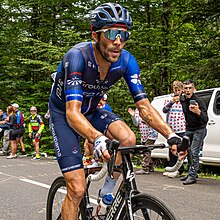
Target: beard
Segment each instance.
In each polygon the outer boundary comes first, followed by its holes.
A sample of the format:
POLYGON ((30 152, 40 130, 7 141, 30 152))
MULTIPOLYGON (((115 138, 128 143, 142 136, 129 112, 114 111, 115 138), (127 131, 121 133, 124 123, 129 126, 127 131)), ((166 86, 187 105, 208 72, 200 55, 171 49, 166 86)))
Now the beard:
POLYGON ((104 41, 100 41, 99 44, 99 50, 103 58, 107 61, 113 63, 117 62, 121 54, 122 50, 123 49, 119 46, 109 46, 109 44, 108 43, 104 41))

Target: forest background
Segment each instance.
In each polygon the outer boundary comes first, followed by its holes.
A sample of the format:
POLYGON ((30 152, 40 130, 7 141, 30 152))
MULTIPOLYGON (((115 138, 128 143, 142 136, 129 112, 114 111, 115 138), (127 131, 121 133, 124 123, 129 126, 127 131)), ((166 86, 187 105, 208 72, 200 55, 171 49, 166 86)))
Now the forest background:
MULTIPOLYGON (((128 0, 116 1, 128 8, 132 16, 133 24, 130 38, 125 48, 132 53, 137 60, 141 70, 141 81, 150 100, 156 96, 171 93, 173 80, 182 80, 191 79, 195 81, 197 90, 220 86, 220 55, 219 51, 220 39, 220 1, 212 0, 128 0)), ((42 116, 47 112, 49 96, 52 84, 51 73, 55 72, 64 54, 74 45, 83 41, 91 41, 91 33, 89 29, 89 12, 104 1, 84 0, 79 1, 61 0, 0 0, 0 97, 0 107, 4 109, 10 104, 15 102, 19 104, 21 111, 25 114, 26 124, 28 123, 30 106, 35 105, 42 116)), ((134 127, 127 111, 129 107, 136 108, 124 80, 120 80, 108 93, 108 102, 112 108, 136 133, 139 141, 139 134, 138 129, 134 127)), ((43 137, 41 149, 53 153, 53 145, 47 120, 44 119, 46 126, 43 137)), ((24 141, 27 148, 31 148, 27 128, 24 141)))

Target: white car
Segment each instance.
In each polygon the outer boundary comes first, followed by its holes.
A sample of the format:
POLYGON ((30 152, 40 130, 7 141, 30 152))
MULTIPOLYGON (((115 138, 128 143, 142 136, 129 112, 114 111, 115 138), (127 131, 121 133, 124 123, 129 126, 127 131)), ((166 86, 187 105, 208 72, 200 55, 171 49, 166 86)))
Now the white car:
MULTIPOLYGON (((200 155, 200 163, 207 165, 220 166, 220 88, 214 88, 210 89, 196 91, 195 94, 200 97, 203 98, 207 106, 207 110, 209 119, 207 126, 207 135, 204 141, 203 148, 200 155)), ((158 96, 153 99, 152 104, 158 111, 160 113, 164 120, 166 120, 166 114, 162 112, 163 108, 165 99, 170 99, 170 94, 168 95, 158 96)), ((168 149, 156 149, 152 151, 152 158, 160 158, 164 159, 169 160, 168 149)), ((166 143, 166 140, 160 133, 156 142, 157 143, 166 143)))

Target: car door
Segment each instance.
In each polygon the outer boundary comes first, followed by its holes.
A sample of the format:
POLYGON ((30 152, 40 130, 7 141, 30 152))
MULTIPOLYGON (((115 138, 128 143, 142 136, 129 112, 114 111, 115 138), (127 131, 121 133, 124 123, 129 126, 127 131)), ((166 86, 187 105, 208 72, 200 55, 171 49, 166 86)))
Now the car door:
POLYGON ((216 163, 220 163, 220 88, 216 88, 218 89, 215 89, 211 97, 208 108, 208 114, 209 120, 207 126, 207 135, 204 141, 204 143, 201 160, 205 162, 216 163))

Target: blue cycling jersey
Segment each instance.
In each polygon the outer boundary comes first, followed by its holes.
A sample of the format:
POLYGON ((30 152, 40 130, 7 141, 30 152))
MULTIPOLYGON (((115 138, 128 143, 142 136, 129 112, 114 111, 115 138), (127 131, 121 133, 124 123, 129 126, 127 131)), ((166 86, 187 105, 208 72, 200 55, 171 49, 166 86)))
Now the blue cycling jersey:
POLYGON ((135 102, 136 102, 147 97, 140 80, 140 71, 137 63, 134 57, 127 51, 123 49, 120 57, 118 61, 111 64, 109 71, 104 80, 100 80, 99 66, 96 62, 91 42, 84 42, 76 45, 66 53, 62 61, 59 66, 50 98, 49 105, 50 110, 55 112, 64 114, 66 103, 72 100, 77 100, 82 102, 81 112, 84 114, 90 112, 96 108, 100 100, 107 91, 122 77, 126 80, 127 84, 135 102))

